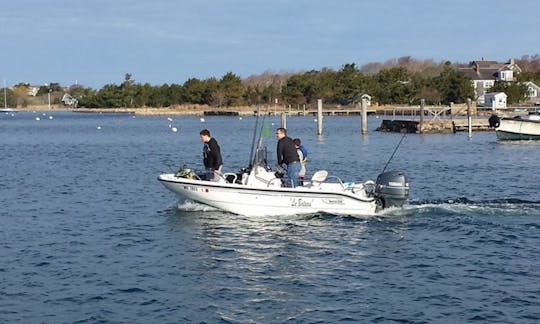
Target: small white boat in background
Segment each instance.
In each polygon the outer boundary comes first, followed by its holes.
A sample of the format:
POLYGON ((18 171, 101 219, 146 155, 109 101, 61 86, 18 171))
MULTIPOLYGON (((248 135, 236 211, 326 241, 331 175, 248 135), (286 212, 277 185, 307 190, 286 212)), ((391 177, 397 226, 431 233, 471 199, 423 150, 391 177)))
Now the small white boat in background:
POLYGON ((495 129, 496 133, 497 139, 502 140, 540 140, 540 115, 529 115, 525 116, 519 116, 512 118, 504 118, 500 119, 500 125, 495 129))

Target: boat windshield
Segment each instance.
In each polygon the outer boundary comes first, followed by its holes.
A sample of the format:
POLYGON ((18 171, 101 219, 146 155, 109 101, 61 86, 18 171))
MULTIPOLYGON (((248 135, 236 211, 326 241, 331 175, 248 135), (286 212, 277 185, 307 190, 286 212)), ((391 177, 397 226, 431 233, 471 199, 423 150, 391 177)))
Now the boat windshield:
POLYGON ((268 169, 267 154, 267 147, 265 146, 258 146, 255 153, 253 164, 256 165, 264 167, 266 169, 268 169))

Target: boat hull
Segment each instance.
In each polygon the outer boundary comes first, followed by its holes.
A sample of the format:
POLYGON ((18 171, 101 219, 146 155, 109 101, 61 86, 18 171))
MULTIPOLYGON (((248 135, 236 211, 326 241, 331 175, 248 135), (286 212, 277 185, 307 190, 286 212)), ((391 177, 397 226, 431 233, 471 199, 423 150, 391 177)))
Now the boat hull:
POLYGON ((496 130, 496 135, 498 140, 540 140, 540 120, 535 120, 519 118, 512 119, 501 119, 499 127, 496 130))
POLYGON ((175 177, 171 174, 162 174, 157 178, 163 185, 183 199, 188 199, 236 214, 251 216, 269 216, 303 214, 310 214, 320 212, 347 215, 370 215, 375 214, 377 207, 377 199, 370 197, 360 197, 351 192, 338 192, 322 190, 318 188, 299 187, 295 188, 258 188, 248 187, 238 184, 205 181, 175 177))

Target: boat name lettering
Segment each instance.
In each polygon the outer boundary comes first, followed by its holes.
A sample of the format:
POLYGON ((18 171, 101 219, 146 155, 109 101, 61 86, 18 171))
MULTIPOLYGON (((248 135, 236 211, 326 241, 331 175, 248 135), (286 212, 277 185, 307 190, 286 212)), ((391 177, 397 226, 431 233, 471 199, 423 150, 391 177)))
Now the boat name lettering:
POLYGON ((195 186, 183 186, 183 187, 185 190, 198 191, 198 188, 195 186))
POLYGON ((311 207, 312 203, 311 201, 307 201, 303 199, 299 198, 293 198, 291 202, 291 206, 296 207, 311 207))
POLYGON ((343 205, 343 199, 339 198, 326 198, 328 199, 323 199, 323 202, 327 204, 339 205, 343 205))

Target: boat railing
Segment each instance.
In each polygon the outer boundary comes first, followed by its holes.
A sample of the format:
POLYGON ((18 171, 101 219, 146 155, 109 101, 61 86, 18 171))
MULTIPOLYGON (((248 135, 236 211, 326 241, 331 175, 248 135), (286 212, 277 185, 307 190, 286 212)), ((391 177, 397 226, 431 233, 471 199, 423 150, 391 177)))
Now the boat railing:
POLYGON ((228 172, 224 173, 218 173, 218 174, 223 181, 229 183, 236 183, 238 177, 236 173, 228 172))
POLYGON ((267 180, 263 178, 256 175, 255 174, 255 179, 256 179, 261 182, 264 183, 269 187, 273 184, 274 181, 279 180, 281 181, 281 178, 276 178, 278 177, 272 178, 269 180, 267 180))
MULTIPOLYGON (((336 177, 338 176, 329 175, 326 180, 330 179, 334 179, 338 181, 336 182, 339 183, 342 187, 343 189, 347 189, 348 186, 345 185, 341 179, 342 178, 336 177)), ((327 182, 329 181, 324 181, 327 182)))
POLYGON ((271 187, 270 186, 275 180, 279 180, 281 183, 281 178, 276 178, 278 177, 274 178, 268 181, 267 186, 267 187, 271 187))

